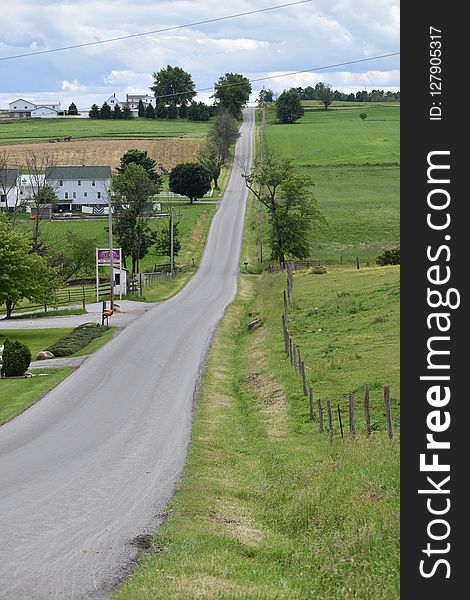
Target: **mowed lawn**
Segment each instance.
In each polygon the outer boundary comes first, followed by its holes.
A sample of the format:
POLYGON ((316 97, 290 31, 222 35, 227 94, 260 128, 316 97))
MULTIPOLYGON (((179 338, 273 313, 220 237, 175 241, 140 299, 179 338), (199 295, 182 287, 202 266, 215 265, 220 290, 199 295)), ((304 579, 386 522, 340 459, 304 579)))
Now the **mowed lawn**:
POLYGON ((70 136, 75 139, 102 138, 135 138, 196 137, 205 136, 209 128, 209 122, 194 122, 183 119, 169 120, 150 120, 142 118, 138 118, 127 120, 96 120, 76 118, 58 118, 56 119, 34 119, 17 121, 0 122, 0 145, 39 141, 70 136))
POLYGON ((399 244, 399 105, 366 105, 356 108, 306 112, 303 118, 293 125, 281 125, 277 123, 273 111, 267 111, 265 135, 268 150, 280 157, 289 158, 311 176, 314 186, 312 191, 327 219, 327 225, 315 228, 312 234, 311 257, 326 263, 353 263, 358 256, 361 264, 373 263, 383 247, 399 244), (364 122, 358 115, 365 111, 369 116, 364 122))

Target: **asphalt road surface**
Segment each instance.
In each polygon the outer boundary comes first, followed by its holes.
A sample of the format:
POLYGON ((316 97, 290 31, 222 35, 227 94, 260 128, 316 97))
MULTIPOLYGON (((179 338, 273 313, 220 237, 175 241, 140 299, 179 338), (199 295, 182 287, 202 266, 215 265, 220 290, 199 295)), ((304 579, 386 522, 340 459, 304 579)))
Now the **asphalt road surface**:
POLYGON ((119 335, 86 361, 82 367, 30 409, 0 429, 0 599, 5 600, 58 600, 107 598, 111 589, 136 555, 136 547, 132 540, 137 536, 155 530, 183 467, 190 434, 195 391, 202 372, 204 359, 210 340, 225 309, 235 296, 246 196, 240 164, 251 164, 254 109, 245 111, 241 137, 237 144, 233 170, 224 198, 211 226, 200 269, 181 293, 138 318, 119 335))

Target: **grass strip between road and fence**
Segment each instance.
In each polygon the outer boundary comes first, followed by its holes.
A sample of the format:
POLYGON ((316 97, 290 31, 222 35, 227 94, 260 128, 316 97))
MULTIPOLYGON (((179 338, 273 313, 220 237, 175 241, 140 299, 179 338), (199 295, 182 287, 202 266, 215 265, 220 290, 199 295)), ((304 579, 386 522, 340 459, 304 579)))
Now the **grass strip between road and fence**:
POLYGON ((377 431, 373 437, 328 441, 328 433, 320 433, 308 415, 308 403, 298 389, 297 377, 286 358, 282 358, 282 332, 276 315, 264 310, 267 293, 277 298, 279 289, 278 275, 240 279, 238 297, 229 308, 214 338, 200 395, 184 474, 168 507, 168 518, 154 536, 150 551, 144 556, 131 577, 113 596, 113 600, 133 600, 215 598, 222 600, 237 598, 289 599, 338 598, 399 599, 398 444, 391 444, 385 431, 377 431), (266 326, 249 333, 247 326, 258 311, 266 326))

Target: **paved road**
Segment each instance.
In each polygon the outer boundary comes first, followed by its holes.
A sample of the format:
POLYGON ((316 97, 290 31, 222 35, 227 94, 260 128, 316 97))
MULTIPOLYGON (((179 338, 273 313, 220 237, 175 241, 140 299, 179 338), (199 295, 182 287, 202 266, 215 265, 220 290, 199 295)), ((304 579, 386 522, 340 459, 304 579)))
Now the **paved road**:
POLYGON ((136 550, 130 541, 138 535, 155 529, 182 469, 190 434, 194 394, 210 339, 226 307, 235 296, 246 193, 239 164, 251 162, 254 110, 246 110, 241 136, 237 144, 233 171, 222 203, 214 218, 199 271, 181 293, 138 318, 61 384, 30 409, 0 429, 0 599, 5 600, 58 600, 106 598, 116 578, 135 556, 136 550))

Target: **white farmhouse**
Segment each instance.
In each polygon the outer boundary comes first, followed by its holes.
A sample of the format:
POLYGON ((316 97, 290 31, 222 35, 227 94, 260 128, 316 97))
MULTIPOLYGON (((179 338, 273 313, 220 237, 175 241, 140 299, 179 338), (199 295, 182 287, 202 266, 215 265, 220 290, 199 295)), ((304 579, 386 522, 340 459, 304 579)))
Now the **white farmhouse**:
POLYGON ((46 182, 55 192, 59 199, 59 206, 71 210, 81 210, 82 206, 104 206, 108 204, 111 184, 111 167, 107 166, 66 166, 62 167, 54 167, 47 169, 45 174, 46 182))
POLYGON ((10 169, 2 168, 0 171, 0 211, 5 211, 12 210, 18 207, 19 199, 18 181, 20 175, 18 169, 10 169))
POLYGON ((111 97, 106 100, 106 103, 112 108, 110 109, 114 109, 115 106, 119 106, 122 109, 124 107, 124 103, 123 103, 117 99, 115 92, 111 97))
POLYGON ((150 103, 155 109, 156 105, 156 98, 147 94, 143 95, 134 95, 126 94, 126 102, 124 103, 131 111, 133 117, 138 117, 138 111, 139 101, 142 101, 145 109, 150 103))

